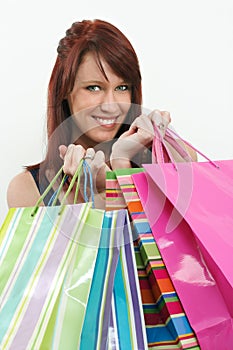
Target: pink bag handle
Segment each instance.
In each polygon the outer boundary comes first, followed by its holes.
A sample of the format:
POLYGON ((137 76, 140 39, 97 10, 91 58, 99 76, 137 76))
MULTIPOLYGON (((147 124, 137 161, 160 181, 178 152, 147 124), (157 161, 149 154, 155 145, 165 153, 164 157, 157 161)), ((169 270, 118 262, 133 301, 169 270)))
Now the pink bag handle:
POLYGON ((173 165, 175 169, 177 169, 176 164, 170 151, 165 142, 165 141, 173 147, 185 162, 191 162, 193 161, 191 157, 188 153, 186 149, 179 144, 181 143, 177 142, 177 138, 178 139, 180 140, 191 148, 203 157, 213 165, 217 168, 219 168, 219 166, 213 161, 187 141, 180 137, 177 133, 167 127, 164 137, 162 135, 160 131, 158 126, 154 124, 155 137, 152 144, 152 163, 156 162, 160 164, 165 162, 163 148, 165 149, 168 155, 169 159, 173 165))

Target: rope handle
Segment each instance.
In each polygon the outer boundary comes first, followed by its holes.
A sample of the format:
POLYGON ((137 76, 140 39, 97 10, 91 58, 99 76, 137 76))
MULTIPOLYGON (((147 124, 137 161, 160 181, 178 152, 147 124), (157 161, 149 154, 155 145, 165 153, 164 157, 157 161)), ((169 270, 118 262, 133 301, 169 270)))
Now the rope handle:
MULTIPOLYGON (((73 204, 76 204, 79 192, 81 176, 82 172, 84 173, 84 198, 85 202, 88 202, 87 188, 88 184, 88 180, 89 180, 91 196, 92 200, 92 206, 94 209, 94 197, 93 180, 90 166, 85 159, 81 159, 78 167, 70 182, 67 190, 60 204, 60 208, 59 215, 63 212, 66 202, 68 196, 76 183, 76 187, 75 192, 73 204)), ((52 180, 45 190, 39 198, 32 210, 31 217, 35 215, 40 205, 55 183, 63 171, 63 166, 62 166, 52 180)), ((55 206, 62 189, 69 176, 66 174, 64 174, 61 182, 57 190, 53 194, 49 201, 48 206, 55 206)))
POLYGON ((173 167, 177 170, 176 163, 169 149, 168 145, 171 145, 181 157, 184 161, 189 162, 193 161, 191 157, 187 151, 177 140, 177 139, 181 141, 192 149, 199 154, 217 168, 220 167, 213 161, 195 147, 190 143, 181 137, 175 132, 169 128, 166 129, 164 137, 162 135, 160 131, 158 125, 154 124, 155 137, 154 137, 152 145, 152 162, 156 162, 160 164, 165 162, 164 157, 163 146, 166 151, 168 155, 169 159, 173 165, 173 167))

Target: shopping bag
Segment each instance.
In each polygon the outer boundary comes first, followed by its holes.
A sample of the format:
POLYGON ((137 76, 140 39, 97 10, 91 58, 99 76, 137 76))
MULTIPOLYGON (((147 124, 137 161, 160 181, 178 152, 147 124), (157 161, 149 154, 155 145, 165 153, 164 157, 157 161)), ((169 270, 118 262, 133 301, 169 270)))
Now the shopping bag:
POLYGON ((232 349, 233 339, 233 325, 232 321, 233 307, 232 275, 231 264, 233 253, 232 239, 233 225, 232 217, 233 199, 233 161, 229 160, 212 162, 208 160, 203 162, 192 162, 149 164, 143 164, 144 172, 132 176, 144 210, 151 227, 153 234, 182 304, 202 349, 232 349))
MULTIPOLYGON (((149 223, 146 217, 132 179, 132 175, 144 171, 141 167, 133 169, 120 169, 113 171, 107 173, 107 187, 113 195, 110 198, 110 207, 112 207, 114 195, 114 188, 117 192, 117 198, 123 196, 128 209, 133 227, 135 241, 134 246, 141 292, 147 335, 148 347, 155 349, 159 348, 170 349, 199 349, 198 343, 180 302, 167 271, 151 231, 149 223)), ((109 202, 106 199, 107 207, 109 202)))
MULTIPOLYGON (((116 283, 126 281, 127 271, 137 265, 135 261, 130 259, 129 246, 132 242, 130 228, 127 217, 128 213, 124 210, 108 212, 101 210, 93 209, 90 203, 67 205, 62 205, 47 207, 39 207, 38 202, 34 208, 14 208, 10 209, 1 229, 0 238, 0 292, 1 296, 0 313, 0 350, 13 349, 73 349, 84 348, 85 338, 85 331, 91 324, 87 322, 93 310, 90 297, 100 274, 100 267, 104 267, 102 271, 102 282, 103 286, 102 290, 101 301, 98 305, 101 317, 96 325, 96 337, 99 341, 87 349, 107 348, 117 342, 122 350, 123 339, 127 334, 127 348, 134 349, 140 344, 140 349, 146 349, 146 341, 142 308, 137 292, 139 289, 136 278, 129 278, 127 287, 113 294, 116 283), (129 291, 134 286, 135 293, 134 301, 137 306, 136 311, 132 307, 126 316, 118 311, 111 300, 122 300, 123 291, 126 298, 122 304, 129 307, 129 301, 133 299, 129 291), (121 319, 125 320, 125 332, 120 331, 121 319), (107 257, 103 266, 103 258, 98 254, 103 254, 104 249, 107 257), (113 242, 111 246, 103 245, 103 240, 113 242), (124 264, 116 281, 117 269, 124 264), (114 320, 114 327, 111 326, 111 320, 114 320), (128 254, 123 253, 127 249, 128 254)), ((69 186, 73 186, 75 179, 75 175, 69 186)), ((57 193, 53 201, 56 201, 57 193)))
POLYGON ((133 248, 133 244, 131 228, 128 214, 126 210, 118 210, 105 212, 105 219, 103 227, 109 228, 114 224, 109 220, 113 215, 118 219, 117 228, 117 232, 113 237, 109 233, 102 235, 95 269, 95 273, 88 302, 85 320, 83 328, 80 349, 110 349, 115 348, 122 349, 147 349, 147 343, 139 285, 137 277, 136 263, 133 248), (120 218, 118 213, 122 213, 120 218))
POLYGON ((106 210, 110 210, 126 208, 127 207, 126 202, 124 198, 124 196, 117 179, 116 174, 112 171, 107 171, 106 176, 106 189, 105 193, 106 201, 106 207, 105 205, 106 210))
POLYGON ((73 276, 77 267, 73 263, 82 258, 83 264, 78 264, 80 275, 88 276, 76 298, 79 302, 75 304, 79 317, 73 313, 74 319, 71 323, 72 317, 68 311, 71 298, 67 298, 67 303, 64 311, 69 317, 66 323, 60 320, 63 330, 67 332, 67 338, 71 337, 74 345, 78 343, 78 334, 83 322, 84 315, 97 254, 98 241, 100 237, 103 213, 93 213, 87 204, 72 206, 66 206, 62 215, 58 215, 59 207, 40 207, 35 216, 31 216, 32 208, 26 208, 10 209, 2 228, 1 233, 0 291, 1 297, 0 324, 0 339, 1 349, 52 349, 53 330, 55 326, 55 314, 59 314, 58 301, 65 292, 61 291, 66 274, 73 276), (90 233, 89 226, 94 222, 96 229, 91 232, 91 242, 95 243, 93 247, 84 248, 74 242, 77 236, 86 236, 90 233), (77 330, 77 335, 73 336, 71 324, 75 319, 77 330))

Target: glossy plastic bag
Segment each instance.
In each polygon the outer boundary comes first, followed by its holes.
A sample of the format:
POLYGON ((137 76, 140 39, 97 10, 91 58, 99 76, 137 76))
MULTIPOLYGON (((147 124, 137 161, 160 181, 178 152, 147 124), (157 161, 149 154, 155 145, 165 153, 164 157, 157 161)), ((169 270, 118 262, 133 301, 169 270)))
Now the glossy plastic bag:
POLYGON ((204 162, 191 162, 152 164, 143 164, 144 172, 132 176, 155 239, 175 287, 192 327, 196 334, 202 350, 232 349, 233 339, 233 325, 232 321, 233 311, 233 278, 232 272, 233 246, 232 242, 233 222, 232 218, 233 198, 233 160, 228 161, 204 162))

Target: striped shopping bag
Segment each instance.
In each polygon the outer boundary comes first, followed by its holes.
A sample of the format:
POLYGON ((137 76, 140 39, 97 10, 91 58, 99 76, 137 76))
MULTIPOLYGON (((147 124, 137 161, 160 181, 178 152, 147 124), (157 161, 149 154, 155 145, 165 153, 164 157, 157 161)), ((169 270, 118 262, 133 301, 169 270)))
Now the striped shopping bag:
POLYGON ((53 345, 55 330, 61 328, 67 340, 72 338, 73 348, 77 348, 81 331, 98 251, 98 247, 101 231, 104 212, 93 211, 88 204, 66 206, 61 214, 59 214, 60 208, 56 206, 52 207, 39 207, 36 215, 32 216, 32 208, 24 208, 10 209, 1 229, 0 262, 0 292, 1 298, 0 321, 0 350, 13 349, 63 349, 53 345), (70 278, 75 278, 78 282, 83 276, 88 276, 76 293, 76 289, 68 282, 70 278), (66 297, 66 303, 62 305, 62 318, 61 316, 60 301, 66 297), (77 244, 81 239, 85 244, 77 244), (68 290, 72 290, 70 294, 66 294, 68 290), (96 227, 91 232, 90 227, 96 227), (73 325, 75 321, 75 333, 73 325))
MULTIPOLYGON (((119 169, 108 173, 107 178, 115 179, 118 183, 127 206, 133 227, 135 240, 134 245, 139 280, 145 321, 148 345, 149 349, 200 349, 195 335, 190 325, 168 273, 155 241, 148 221, 139 198, 131 175, 143 171, 140 167, 135 169, 119 169)), ((106 199, 108 207, 108 196, 106 199)), ((112 204, 112 195, 110 204, 112 204)))
POLYGON ((106 211, 104 219, 103 227, 108 230, 104 234, 102 233, 96 264, 95 271, 90 293, 81 339, 80 350, 93 349, 129 349, 147 350, 147 342, 139 284, 137 276, 137 270, 130 222, 127 210, 106 211), (117 226, 117 233, 111 229, 109 235, 109 229, 117 226))
POLYGON ((122 191, 118 181, 114 172, 110 171, 109 170, 106 174, 106 210, 113 210, 118 209, 127 208, 127 205, 122 191))
MULTIPOLYGON (((147 349, 145 326, 133 246, 133 241, 128 212, 127 209, 107 211, 93 208, 93 203, 65 205, 65 197, 59 205, 55 205, 59 190, 52 199, 52 206, 47 207, 38 205, 56 180, 52 182, 33 208, 14 208, 10 209, 0 231, 0 350, 40 350, 114 349, 147 349)), ((67 189, 67 193, 81 173, 80 166, 67 189)))

